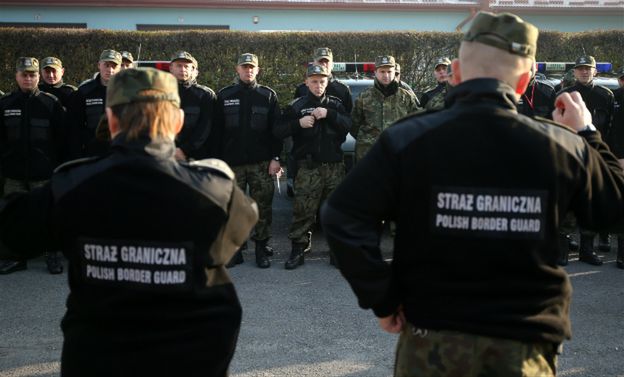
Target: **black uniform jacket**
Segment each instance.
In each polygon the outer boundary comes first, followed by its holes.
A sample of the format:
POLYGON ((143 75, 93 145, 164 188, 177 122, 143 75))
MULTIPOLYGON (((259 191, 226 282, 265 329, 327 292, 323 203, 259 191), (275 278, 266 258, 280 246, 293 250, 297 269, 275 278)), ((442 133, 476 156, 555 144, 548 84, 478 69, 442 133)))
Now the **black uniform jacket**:
MULTIPOLYGON (((333 96, 339 99, 344 107, 347 113, 351 114, 353 106, 353 100, 351 95, 351 91, 349 86, 331 77, 327 86, 326 94, 333 96)), ((296 99, 305 96, 309 93, 309 89, 304 82, 297 86, 294 97, 296 99)))
POLYGON ((67 146, 65 142, 64 117, 65 112, 60 102, 54 96, 36 89, 32 92, 25 93, 18 89, 0 98, 0 174, 7 178, 29 181, 36 181, 49 179, 55 167, 63 160, 67 146))
POLYGON ((272 160, 272 158, 280 156, 282 149, 282 141, 272 134, 280 114, 276 92, 265 86, 259 85, 255 82, 248 84, 239 81, 239 83, 224 88, 219 92, 217 101, 218 119, 215 125, 215 137, 220 140, 218 156, 229 164, 235 166, 272 160))
POLYGON ((473 79, 456 86, 449 94, 450 108, 436 113, 407 117, 385 131, 364 159, 358 163, 332 195, 322 210, 322 224, 341 271, 353 288, 362 308, 372 308, 378 317, 392 315, 401 304, 408 321, 417 327, 451 330, 488 336, 533 341, 559 342, 570 336, 569 310, 571 286, 566 272, 556 264, 558 253, 558 226, 569 210, 573 211, 582 227, 597 229, 618 221, 624 214, 624 174, 597 132, 582 132, 580 136, 557 124, 536 121, 515 112, 515 93, 510 86, 493 79, 473 79), (389 264, 382 259, 379 245, 382 220, 396 220, 393 262, 389 264))
POLYGON ((210 150, 212 145, 209 141, 213 126, 213 121, 215 114, 216 95, 211 89, 205 86, 197 84, 194 80, 190 82, 181 82, 178 87, 181 100, 181 108, 184 110, 185 116, 183 128, 176 138, 176 146, 181 149, 188 158, 195 159, 202 159, 216 154, 210 150))
POLYGON ((61 249, 69 262, 68 274, 70 290, 62 326, 65 339, 61 366, 63 376, 225 376, 227 367, 234 351, 241 318, 241 308, 234 288, 224 266, 246 238, 257 219, 256 205, 237 188, 231 170, 221 160, 206 160, 185 164, 176 163, 174 142, 150 142, 147 138, 128 142, 122 134, 114 138, 109 156, 70 162, 58 168, 49 185, 25 195, 19 195, 0 205, 0 237, 17 254, 10 257, 31 257, 45 250, 61 249))
POLYGON ((603 135, 606 141, 609 139, 611 130, 611 119, 613 110, 614 98, 613 94, 610 89, 600 85, 596 85, 592 82, 588 85, 584 85, 577 82, 575 85, 565 88, 560 92, 569 92, 578 91, 581 95, 587 107, 591 111, 593 124, 603 135))
POLYGON ((552 119, 552 114, 556 97, 555 89, 549 84, 536 80, 532 80, 525 92, 520 98, 517 107, 517 111, 521 114, 529 116, 529 117, 538 116, 543 118, 552 119))
POLYGON ((99 72, 94 78, 86 81, 80 85, 78 89, 70 96, 69 103, 67 107, 68 116, 70 152, 70 156, 73 158, 98 155, 106 151, 108 146, 96 139, 95 132, 101 118, 105 116, 106 96, 106 86, 102 85, 99 72))
POLYGON ((38 85, 40 90, 53 95, 56 96, 64 107, 67 108, 69 104, 70 96, 78 89, 72 85, 66 84, 61 81, 60 83, 53 85, 48 84, 43 82, 38 85))
POLYGON ((351 118, 338 98, 326 94, 319 98, 310 93, 293 101, 285 108, 275 128, 274 133, 277 138, 293 137, 293 148, 291 152, 296 160, 304 160, 316 162, 341 162, 343 156, 341 147, 351 126, 351 118), (302 128, 299 123, 299 119, 312 113, 318 106, 328 110, 325 118, 316 120, 312 128, 302 128))
POLYGON ((624 159, 624 88, 622 87, 613 91, 614 97, 614 106, 612 122, 612 133, 609 144, 615 155, 620 159, 624 159))

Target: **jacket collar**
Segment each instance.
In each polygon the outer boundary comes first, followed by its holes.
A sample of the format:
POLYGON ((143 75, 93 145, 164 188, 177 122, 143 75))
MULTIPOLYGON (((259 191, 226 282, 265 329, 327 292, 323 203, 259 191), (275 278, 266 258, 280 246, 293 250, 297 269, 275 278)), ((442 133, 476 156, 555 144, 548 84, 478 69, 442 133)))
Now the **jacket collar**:
POLYGON ((115 137, 111 142, 111 150, 122 151, 147 155, 154 157, 157 159, 163 160, 174 159, 175 151, 175 144, 173 140, 152 140, 146 135, 142 136, 137 139, 131 140, 126 140, 126 134, 122 132, 115 137))
POLYGON ((493 103, 510 110, 516 110, 517 99, 515 91, 507 84, 496 79, 490 78, 479 78, 466 81, 450 89, 446 97, 445 102, 447 107, 462 103, 486 102, 493 103))

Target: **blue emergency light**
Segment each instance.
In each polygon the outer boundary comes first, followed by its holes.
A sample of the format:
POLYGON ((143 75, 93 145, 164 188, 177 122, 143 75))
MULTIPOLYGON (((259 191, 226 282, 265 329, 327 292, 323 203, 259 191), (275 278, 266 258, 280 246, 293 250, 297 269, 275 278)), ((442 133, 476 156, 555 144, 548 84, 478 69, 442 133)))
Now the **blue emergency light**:
MULTIPOLYGON (((566 72, 570 69, 574 68, 575 62, 537 62, 537 71, 541 73, 566 72)), ((608 73, 612 72, 612 63, 606 62, 600 62, 596 63, 596 73, 608 73)))

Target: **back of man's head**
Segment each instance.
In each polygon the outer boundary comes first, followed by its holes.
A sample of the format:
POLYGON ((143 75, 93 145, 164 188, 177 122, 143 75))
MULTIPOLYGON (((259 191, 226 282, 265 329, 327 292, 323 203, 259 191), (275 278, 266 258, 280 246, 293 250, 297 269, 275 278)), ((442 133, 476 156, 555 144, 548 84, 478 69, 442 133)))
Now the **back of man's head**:
POLYGON ((538 32, 536 27, 509 13, 496 14, 481 11, 475 18, 469 30, 464 36, 459 52, 459 64, 455 60, 453 70, 461 82, 477 78, 495 78, 512 86, 519 94, 523 93, 531 77, 530 68, 534 64, 538 32))

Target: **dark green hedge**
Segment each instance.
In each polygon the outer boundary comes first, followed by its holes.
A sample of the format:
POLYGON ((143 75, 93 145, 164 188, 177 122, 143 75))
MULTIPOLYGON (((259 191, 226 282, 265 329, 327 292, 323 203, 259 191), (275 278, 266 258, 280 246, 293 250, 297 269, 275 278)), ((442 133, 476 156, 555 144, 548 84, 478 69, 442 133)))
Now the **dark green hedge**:
MULTIPOLYGON (((459 33, 423 32, 327 33, 306 32, 286 33, 267 33, 220 31, 145 32, 61 29, 30 29, 0 28, 0 38, 3 42, 0 52, 0 90, 8 91, 14 87, 14 64, 18 56, 33 56, 40 58, 52 55, 62 59, 66 68, 66 82, 76 84, 94 75, 99 54, 105 48, 130 51, 135 55, 141 43, 141 60, 167 60, 175 50, 188 50, 198 59, 200 72, 199 82, 217 90, 229 84, 235 76, 234 66, 238 55, 246 51, 258 54, 262 70, 260 82, 271 87, 277 91, 283 103, 291 99, 294 87, 302 80, 305 64, 309 60, 314 47, 329 46, 334 52, 334 61, 372 61, 377 55, 392 54, 402 66, 403 79, 414 86, 415 90, 422 90, 433 83, 431 72, 435 60, 440 56, 455 57, 461 36, 459 33)), ((538 50, 538 61, 573 61, 585 50, 587 54, 595 55, 598 61, 611 61, 616 68, 624 66, 624 57, 621 52, 624 41, 624 30, 612 31, 573 33, 545 32, 540 35, 538 50)))

